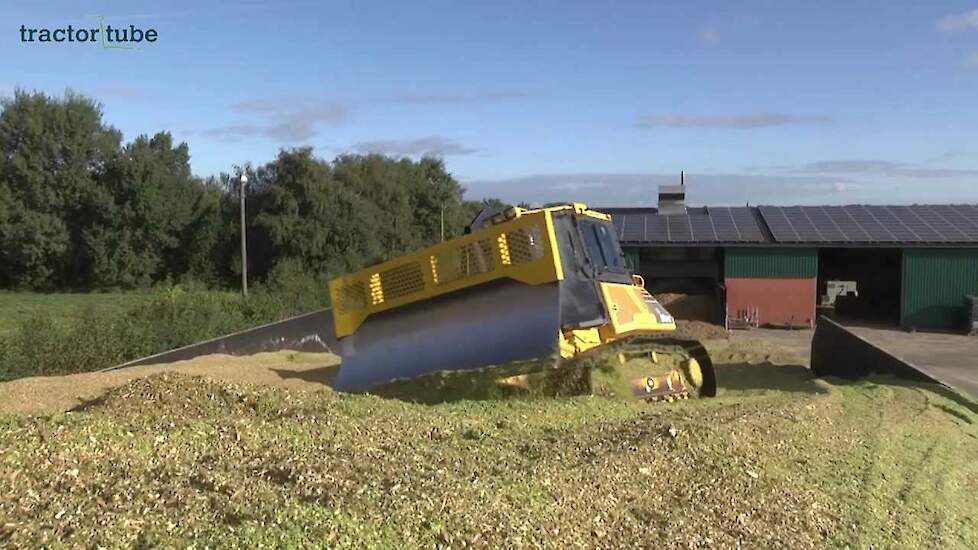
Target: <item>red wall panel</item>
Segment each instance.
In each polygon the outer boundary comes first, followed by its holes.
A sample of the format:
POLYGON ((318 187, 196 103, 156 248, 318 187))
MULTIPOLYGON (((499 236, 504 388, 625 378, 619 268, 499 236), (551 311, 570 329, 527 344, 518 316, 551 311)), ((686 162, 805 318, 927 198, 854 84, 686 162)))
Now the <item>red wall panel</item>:
POLYGON ((727 293, 727 312, 730 317, 739 317, 738 312, 748 310, 752 312, 756 310, 760 324, 786 325, 791 324, 795 326, 805 325, 813 326, 816 313, 817 286, 815 278, 725 278, 727 293))

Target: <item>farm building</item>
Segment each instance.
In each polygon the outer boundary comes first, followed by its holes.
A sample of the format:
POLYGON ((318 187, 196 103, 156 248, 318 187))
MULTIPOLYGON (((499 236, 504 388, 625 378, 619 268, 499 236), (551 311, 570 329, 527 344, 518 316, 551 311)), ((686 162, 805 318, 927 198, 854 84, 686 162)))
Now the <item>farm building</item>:
POLYGON ((663 206, 660 193, 660 208, 604 208, 611 214, 628 261, 653 293, 675 292, 711 296, 716 307, 712 321, 733 320, 775 325, 812 326, 821 304, 833 303, 833 313, 857 321, 916 329, 959 330, 965 323, 965 296, 978 294, 978 205, 923 205, 901 206, 865 205, 842 206, 678 207, 675 200, 663 206), (854 290, 834 300, 828 297, 841 281, 854 290))

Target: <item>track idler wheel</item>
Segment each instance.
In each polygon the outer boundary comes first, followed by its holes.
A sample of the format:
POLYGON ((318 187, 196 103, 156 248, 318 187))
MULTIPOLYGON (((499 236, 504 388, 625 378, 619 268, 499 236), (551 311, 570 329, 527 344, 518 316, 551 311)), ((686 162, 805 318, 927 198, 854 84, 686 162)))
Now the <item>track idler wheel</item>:
POLYGON ((716 381, 711 359, 701 344, 696 341, 640 336, 631 338, 612 344, 616 351, 617 375, 626 383, 627 393, 636 398, 654 401, 670 401, 692 397, 710 397, 716 395, 716 381))
POLYGON ((689 397, 688 387, 678 371, 672 371, 664 375, 657 375, 649 376, 637 379, 632 381, 633 396, 643 399, 647 399, 655 401, 660 400, 672 401, 678 399, 684 399, 689 397))

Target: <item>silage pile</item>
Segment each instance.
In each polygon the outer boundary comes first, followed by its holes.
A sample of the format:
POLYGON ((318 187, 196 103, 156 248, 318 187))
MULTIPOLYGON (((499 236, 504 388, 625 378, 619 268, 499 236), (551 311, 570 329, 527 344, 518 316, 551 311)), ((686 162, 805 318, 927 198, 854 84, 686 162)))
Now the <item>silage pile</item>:
POLYGON ((759 404, 688 406, 688 402, 651 408, 627 401, 588 397, 450 403, 429 407, 371 396, 346 396, 329 392, 302 392, 218 382, 179 374, 160 374, 122 386, 78 412, 49 419, 8 417, 0 432, 0 541, 28 548, 58 540, 70 545, 230 545, 432 546, 654 547, 820 546, 837 521, 828 498, 796 479, 788 467, 803 454, 807 440, 794 427, 816 422, 830 404, 812 408, 810 398, 775 409, 759 404))

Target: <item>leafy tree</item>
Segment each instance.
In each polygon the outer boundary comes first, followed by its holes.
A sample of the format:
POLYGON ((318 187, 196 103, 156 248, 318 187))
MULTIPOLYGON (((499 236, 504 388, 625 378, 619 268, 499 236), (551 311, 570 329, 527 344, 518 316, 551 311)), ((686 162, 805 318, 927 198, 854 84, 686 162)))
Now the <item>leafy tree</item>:
POLYGON ((223 192, 211 182, 199 182, 197 186, 198 191, 191 207, 188 223, 183 227, 180 237, 180 253, 175 259, 170 267, 173 275, 217 287, 227 272, 231 247, 226 243, 229 239, 222 207, 223 192))
POLYGON ((163 132, 151 137, 139 136, 114 159, 105 177, 105 186, 112 197, 111 215, 97 221, 86 230, 83 237, 84 249, 90 254, 92 282, 101 286, 145 286, 154 280, 179 275, 187 270, 187 227, 193 219, 195 207, 204 191, 191 175, 189 163, 189 149, 185 143, 175 146, 169 133, 163 132))
POLYGON ((69 245, 69 233, 65 225, 59 217, 48 213, 27 211, 13 198, 12 193, 0 186, 0 280, 5 286, 24 287, 50 287, 55 274, 56 262, 68 253, 69 245))
POLYGON ((424 158, 416 165, 420 173, 415 179, 415 184, 412 190, 412 208, 418 223, 421 240, 426 243, 439 242, 442 236, 442 226, 444 226, 444 238, 448 239, 462 234, 465 226, 471 220, 463 204, 463 189, 459 184, 446 170, 442 159, 424 158))
POLYGON ((0 246, 4 261, 0 263, 0 279, 7 284, 46 287, 73 286, 78 283, 78 274, 85 272, 85 253, 79 245, 84 231, 93 219, 112 215, 106 210, 112 202, 110 194, 99 183, 99 178, 118 150, 121 137, 118 131, 102 123, 100 106, 91 100, 68 91, 62 99, 50 98, 41 93, 29 93, 17 90, 12 100, 3 100, 0 115, 0 195, 5 197, 7 213, 0 222, 0 246))
POLYGON ((255 237, 249 244, 249 252, 257 252, 251 265, 257 277, 268 273, 275 264, 285 259, 299 260, 307 269, 323 273, 338 274, 358 267, 384 253, 379 238, 382 215, 378 207, 336 179, 330 164, 314 157, 310 147, 281 152, 276 160, 259 169, 251 203, 255 211, 251 216, 254 230, 248 234, 255 237))
POLYGON ((379 155, 353 156, 348 155, 337 158, 333 163, 334 174, 343 189, 356 195, 379 210, 380 216, 374 230, 374 236, 382 250, 391 255, 418 248, 423 243, 413 208, 414 189, 422 183, 413 163, 408 159, 397 160, 379 155))
MULTIPOLYGON (((12 99, 2 102, 0 127, 0 287, 60 288, 144 287, 163 280, 198 280, 214 286, 236 283, 240 265, 238 179, 225 177, 201 180, 191 175, 189 146, 175 143, 168 132, 139 136, 123 147, 120 132, 103 123, 99 104, 69 91, 61 98, 17 91, 12 99)), ((314 156, 310 147, 281 151, 276 159, 259 168, 244 167, 251 182, 247 188, 249 272, 254 279, 272 278, 280 288, 288 281, 303 281, 305 288, 319 286, 322 277, 360 268, 462 233, 466 224, 491 200, 478 203, 463 201, 464 190, 438 159, 393 158, 377 155, 341 156, 330 162, 314 156)))

